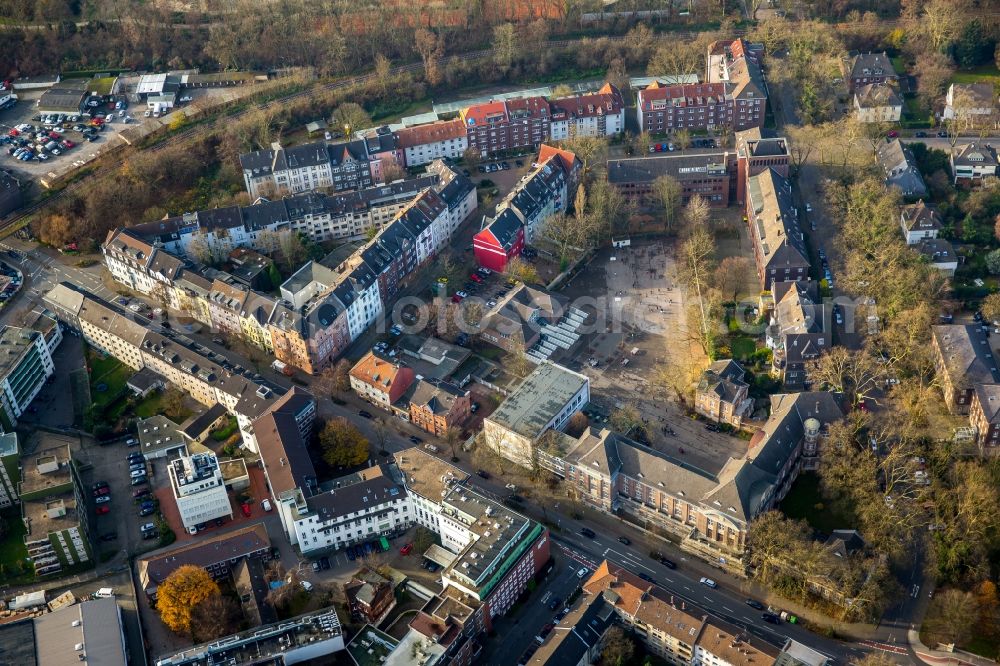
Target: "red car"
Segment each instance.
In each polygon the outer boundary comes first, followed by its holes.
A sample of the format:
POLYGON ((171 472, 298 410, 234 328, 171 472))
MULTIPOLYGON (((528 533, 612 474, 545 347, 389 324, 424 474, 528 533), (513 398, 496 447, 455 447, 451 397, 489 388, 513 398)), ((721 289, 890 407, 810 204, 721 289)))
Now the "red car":
POLYGON ((20 132, 15 128, 13 128, 8 132, 8 136, 15 137, 19 136, 20 132))
POLYGON ((101 505, 95 508, 95 513, 98 515, 102 515, 110 513, 110 507, 101 505))
POLYGON ((400 553, 405 556, 410 554, 411 553, 413 548, 412 544, 409 543, 405 545, 400 549, 400 553))
POLYGON ((454 295, 453 295, 451 299, 453 303, 459 303, 462 299, 463 298, 456 294, 454 295))
POLYGON ((896 138, 899 136, 898 131, 894 130, 892 130, 886 135, 890 138, 896 138))
POLYGON ((53 140, 59 140, 61 139, 61 135, 57 133, 51 131, 48 133, 48 137, 53 140))
POLYGON ((483 282, 482 278, 478 275, 474 273, 470 275, 470 279, 475 282, 477 283, 481 283, 483 282))
POLYGON ((242 503, 241 506, 241 510, 244 516, 249 517, 251 516, 251 509, 249 504, 247 503, 242 503))
POLYGON ((102 487, 93 491, 94 498, 95 497, 106 495, 110 494, 110 489, 107 487, 102 487))
POLYGON ((64 147, 68 149, 72 149, 75 145, 72 141, 68 140, 62 140, 61 142, 64 147))

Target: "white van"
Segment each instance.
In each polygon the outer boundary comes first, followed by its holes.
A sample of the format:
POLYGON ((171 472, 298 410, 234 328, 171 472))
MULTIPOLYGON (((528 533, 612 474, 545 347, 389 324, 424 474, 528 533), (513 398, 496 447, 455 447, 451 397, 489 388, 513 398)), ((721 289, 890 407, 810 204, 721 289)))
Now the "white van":
POLYGON ((104 587, 106 588, 101 588, 93 595, 97 598, 109 598, 114 596, 113 588, 109 587, 104 587))

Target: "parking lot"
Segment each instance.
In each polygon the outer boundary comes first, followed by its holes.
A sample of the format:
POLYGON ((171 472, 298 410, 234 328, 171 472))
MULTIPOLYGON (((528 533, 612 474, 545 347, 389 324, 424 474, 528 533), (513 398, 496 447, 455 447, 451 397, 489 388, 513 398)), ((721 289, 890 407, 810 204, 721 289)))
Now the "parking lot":
POLYGON ((20 100, 14 107, 0 112, 0 138, 3 142, 0 158, 0 165, 36 178, 84 164, 97 156, 98 152, 122 142, 119 133, 141 121, 141 117, 128 124, 123 121, 122 112, 133 115, 128 109, 115 109, 116 102, 105 103, 102 107, 87 109, 94 113, 115 114, 111 122, 97 121, 84 114, 64 114, 60 122, 53 122, 52 114, 38 112, 36 105, 39 92, 29 92, 19 96, 20 100), (11 150, 30 147, 35 157, 26 160, 14 158, 11 150), (33 126, 30 131, 17 130, 18 125, 24 129, 25 124, 33 126), (43 149, 37 150, 39 140, 44 140, 43 149), (47 147, 54 142, 53 151, 47 147), (44 131, 44 138, 38 135, 44 131), (38 155, 46 155, 42 160, 38 155), (87 136, 94 137, 88 141, 87 136))

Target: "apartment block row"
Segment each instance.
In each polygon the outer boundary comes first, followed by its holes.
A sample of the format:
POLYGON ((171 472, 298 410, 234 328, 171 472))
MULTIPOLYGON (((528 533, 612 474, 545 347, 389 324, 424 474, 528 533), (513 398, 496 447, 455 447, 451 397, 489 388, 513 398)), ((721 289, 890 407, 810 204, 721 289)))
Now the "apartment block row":
MULTIPOLYGON (((717 471, 709 472, 605 429, 591 428, 574 438, 561 431, 571 415, 585 407, 589 399, 589 382, 585 376, 548 362, 540 364, 483 424, 484 444, 510 460, 529 468, 537 464, 563 478, 571 491, 582 501, 608 513, 625 513, 678 535, 687 549, 713 557, 731 558, 744 552, 749 522, 782 499, 802 466, 803 457, 815 456, 827 426, 843 417, 836 395, 823 391, 772 396, 772 413, 762 428, 752 436, 746 456, 730 459, 717 471)), ((732 372, 719 368, 733 381, 732 372)))
POLYGON ((538 96, 487 102, 466 107, 455 118, 391 130, 384 127, 362 133, 361 138, 344 143, 332 144, 321 142, 286 148, 276 145, 269 149, 241 155, 240 160, 247 190, 253 198, 281 193, 296 193, 325 188, 337 191, 366 188, 381 184, 390 165, 397 169, 418 167, 442 159, 461 159, 468 148, 475 148, 483 157, 514 150, 536 149, 545 141, 566 139, 576 136, 616 136, 625 130, 624 101, 619 89, 606 83, 598 92, 550 100, 538 96))
POLYGON ((653 134, 665 134, 681 130, 720 130, 737 131, 763 127, 766 115, 767 89, 761 66, 764 45, 750 43, 740 39, 715 41, 709 46, 706 58, 706 76, 704 82, 691 84, 661 85, 656 81, 638 92, 636 108, 638 125, 643 131, 653 134))
POLYGON ((378 230, 387 225, 418 196, 428 188, 432 189, 453 207, 462 207, 469 188, 468 180, 439 160, 428 165, 424 175, 379 186, 367 186, 356 190, 323 194, 313 190, 298 190, 299 194, 270 199, 260 195, 251 206, 233 206, 194 212, 130 227, 133 233, 173 254, 195 260, 204 260, 202 256, 225 257, 235 248, 252 247, 271 254, 280 248, 280 234, 288 232, 305 235, 315 242, 365 239, 372 229, 378 230))
MULTIPOLYGON (((73 286, 62 283, 44 296, 47 306, 69 325, 79 330, 86 341, 136 370, 148 369, 210 409, 209 413, 221 406, 236 418, 242 436, 243 446, 260 455, 269 489, 276 496, 301 490, 309 492, 316 487, 316 477, 306 449, 316 415, 315 399, 296 386, 281 395, 268 384, 253 379, 251 373, 171 330, 163 329, 73 286)), ((190 473, 191 490, 201 496, 190 509, 189 521, 205 522, 198 517, 203 510, 201 498, 207 497, 201 484, 217 484, 210 496, 217 499, 220 512, 221 500, 218 491, 218 474, 214 465, 203 465, 198 473, 190 473)), ((189 474, 182 461, 174 473, 178 503, 185 506, 189 474)))
POLYGON ((717 666, 823 666, 829 662, 826 656, 790 639, 784 639, 782 644, 772 643, 677 599, 665 589, 646 581, 629 571, 605 560, 583 585, 582 595, 539 647, 528 663, 534 666, 592 663, 599 658, 607 631, 614 626, 621 626, 643 644, 645 650, 671 666, 686 666, 706 664, 717 666))
POLYGON ((492 217, 484 216, 481 231, 473 237, 473 248, 479 265, 501 273, 508 261, 520 255, 526 243, 531 243, 538 235, 544 235, 546 222, 554 215, 565 214, 575 196, 582 165, 573 153, 542 144, 538 157, 532 168, 497 206, 492 217))
MULTIPOLYGON (((241 338, 275 355, 279 361, 312 374, 331 364, 389 306, 410 275, 444 248, 458 227, 476 208, 476 191, 469 180, 443 168, 442 188, 423 187, 384 224, 373 238, 360 247, 348 245, 318 262, 308 262, 280 286, 280 299, 253 290, 229 274, 199 266, 168 251, 158 238, 150 239, 141 228, 112 230, 102 248, 106 265, 115 280, 214 329, 241 338)), ((221 235, 231 244, 246 245, 264 250, 265 233, 247 232, 242 222, 221 235)))

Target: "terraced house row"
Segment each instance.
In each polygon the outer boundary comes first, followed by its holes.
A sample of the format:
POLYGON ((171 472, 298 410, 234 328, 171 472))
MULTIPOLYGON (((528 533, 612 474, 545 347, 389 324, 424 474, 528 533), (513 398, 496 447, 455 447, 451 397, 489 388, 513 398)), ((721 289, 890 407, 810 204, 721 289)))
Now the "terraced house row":
MULTIPOLYGON (((199 265, 189 257, 175 255, 165 247, 184 249, 184 241, 146 233, 149 228, 112 230, 102 248, 106 266, 116 281, 161 303, 163 307, 181 311, 208 327, 240 338, 275 355, 278 360, 309 373, 316 373, 333 362, 390 304, 409 276, 444 248, 456 229, 476 208, 476 191, 469 180, 448 170, 447 183, 439 189, 428 186, 418 191, 371 240, 359 247, 350 244, 319 261, 307 263, 281 285, 279 298, 253 290, 229 274, 199 265)), ((212 233, 238 247, 257 247, 265 235, 248 229, 244 222, 229 227, 226 236, 216 228, 212 233)), ((244 221, 248 216, 242 213, 264 204, 237 210, 244 221)))
POLYGON ((366 132, 361 138, 333 145, 324 141, 286 148, 276 145, 269 149, 241 155, 240 160, 247 190, 253 198, 279 193, 297 193, 325 187, 337 191, 366 188, 382 183, 390 165, 399 168, 414 168, 442 158, 459 159, 470 146, 486 157, 513 150, 536 149, 545 141, 566 139, 575 136, 616 136, 624 130, 624 101, 619 89, 607 83, 598 92, 548 100, 540 95, 474 104, 461 110, 458 117, 391 130, 388 126, 366 132))

